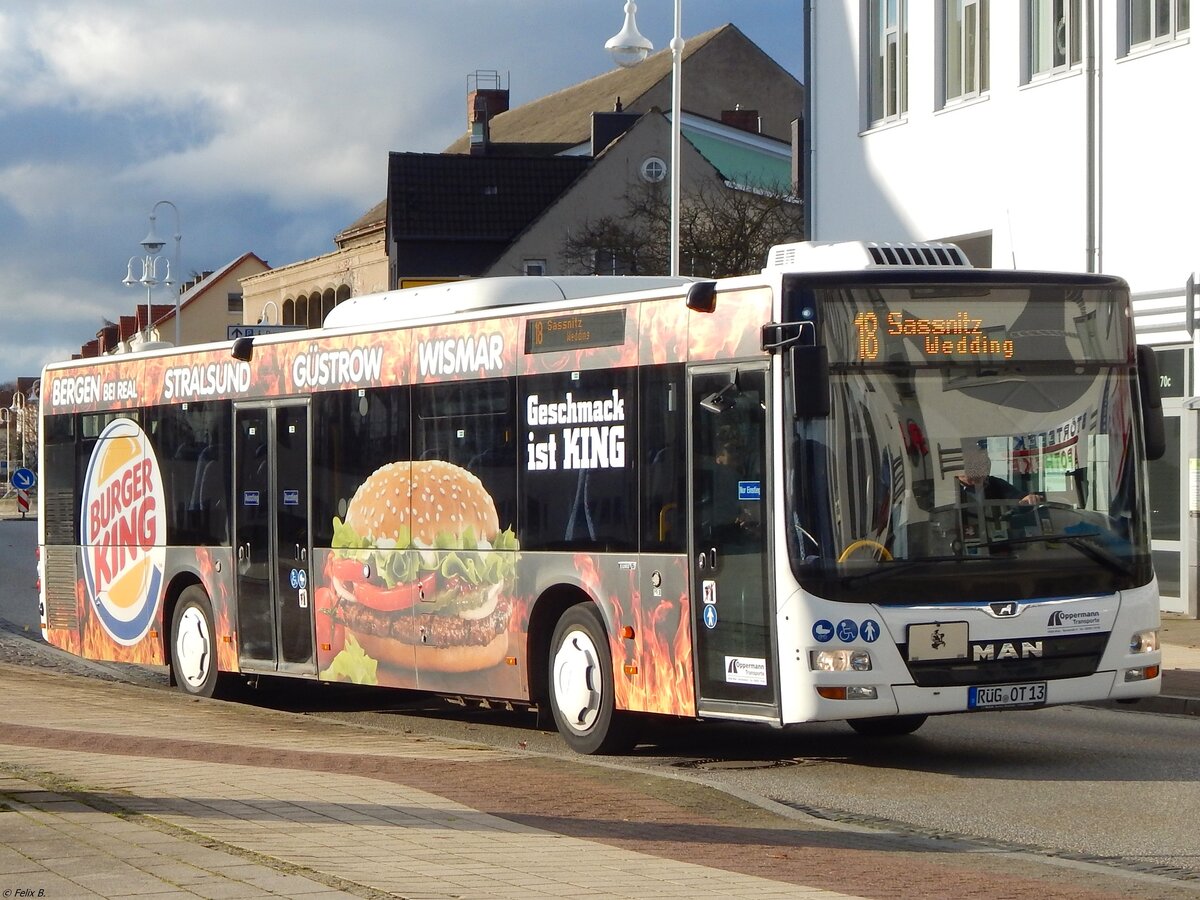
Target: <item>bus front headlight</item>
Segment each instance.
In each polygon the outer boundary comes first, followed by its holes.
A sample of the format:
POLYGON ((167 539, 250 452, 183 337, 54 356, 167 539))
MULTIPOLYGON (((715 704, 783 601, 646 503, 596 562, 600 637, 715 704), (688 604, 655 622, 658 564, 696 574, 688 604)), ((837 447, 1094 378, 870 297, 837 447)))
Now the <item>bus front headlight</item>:
POLYGON ((810 650, 810 668, 814 671, 842 672, 849 671, 863 672, 872 670, 872 663, 869 651, 859 649, 810 650))
POLYGON ((1137 632, 1131 636, 1129 647, 1131 653, 1146 653, 1155 651, 1159 649, 1158 629, 1151 629, 1137 632))

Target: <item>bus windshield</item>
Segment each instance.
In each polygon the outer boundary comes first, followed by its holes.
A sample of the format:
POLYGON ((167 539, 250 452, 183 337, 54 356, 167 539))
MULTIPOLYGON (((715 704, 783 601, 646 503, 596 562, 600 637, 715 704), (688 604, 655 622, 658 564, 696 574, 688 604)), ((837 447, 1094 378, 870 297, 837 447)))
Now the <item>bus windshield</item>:
MULTIPOLYGON (((819 287, 792 293, 786 317, 813 320, 829 358, 829 416, 795 419, 788 449, 790 557, 798 579, 817 596, 846 601, 907 604, 1011 600, 1112 592, 1146 584, 1152 577, 1142 487, 1137 388, 1125 289, 1053 282, 1032 285, 997 284, 994 275, 982 283, 819 287)), ((807 388, 797 380, 792 395, 807 388)))

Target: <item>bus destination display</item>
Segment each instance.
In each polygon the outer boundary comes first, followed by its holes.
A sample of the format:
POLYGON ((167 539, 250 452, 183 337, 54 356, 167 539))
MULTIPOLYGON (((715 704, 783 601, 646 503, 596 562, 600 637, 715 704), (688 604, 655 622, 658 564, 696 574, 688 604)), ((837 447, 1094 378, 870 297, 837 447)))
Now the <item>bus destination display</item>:
POLYGON ((620 345, 625 341, 625 309, 586 313, 575 313, 559 316, 545 317, 528 320, 526 331, 526 353, 540 353, 620 345))
POLYGON ((1006 336, 1002 327, 985 328, 982 319, 961 310, 949 317, 929 318, 912 316, 897 312, 888 312, 882 324, 876 312, 859 312, 853 322, 857 335, 857 362, 868 363, 878 361, 882 334, 890 338, 907 338, 913 340, 928 359, 956 360, 979 359, 1012 359, 1015 352, 1014 340, 1006 336))

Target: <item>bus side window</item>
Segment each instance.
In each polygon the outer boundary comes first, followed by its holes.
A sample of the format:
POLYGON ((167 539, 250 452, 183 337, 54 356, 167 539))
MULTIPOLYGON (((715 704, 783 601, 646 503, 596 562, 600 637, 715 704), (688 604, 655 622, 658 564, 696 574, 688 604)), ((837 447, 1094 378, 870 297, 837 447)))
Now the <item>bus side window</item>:
POLYGON ((394 387, 332 392, 315 395, 312 401, 313 425, 313 519, 311 524, 315 547, 329 547, 332 543, 334 518, 344 518, 350 500, 361 483, 377 469, 389 463, 411 459, 410 430, 409 387, 394 387))
POLYGON ((518 457, 521 476, 520 537, 522 548, 536 550, 636 551, 639 527, 639 479, 637 371, 629 367, 533 375, 523 378, 518 406, 524 416, 518 457))
POLYGON ((435 459, 445 461, 466 469, 479 478, 495 504, 501 530, 516 526, 516 486, 515 407, 512 401, 513 381, 508 379, 485 380, 420 386, 417 390, 414 426, 414 449, 419 459, 435 459))
POLYGON ((686 532, 684 526, 686 507, 686 422, 683 398, 684 373, 682 364, 642 369, 640 384, 641 444, 644 463, 641 510, 641 549, 646 552, 681 552, 685 550, 686 532))

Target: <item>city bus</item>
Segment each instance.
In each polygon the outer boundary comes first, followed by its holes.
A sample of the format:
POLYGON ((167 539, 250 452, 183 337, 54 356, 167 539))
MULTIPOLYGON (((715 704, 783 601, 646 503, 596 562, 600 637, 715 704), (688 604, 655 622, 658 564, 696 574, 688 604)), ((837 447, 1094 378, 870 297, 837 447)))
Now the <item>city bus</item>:
POLYGON ((774 247, 761 274, 723 279, 564 277, 478 279, 353 298, 332 310, 322 328, 52 364, 42 373, 39 518, 41 626, 47 642, 87 658, 168 666, 171 682, 190 695, 215 696, 234 682, 270 676, 374 685, 550 712, 567 746, 585 754, 627 751, 651 715, 787 725, 842 719, 862 735, 910 734, 931 715, 1146 697, 1160 690, 1159 607, 1149 543, 1144 461, 1164 452, 1153 352, 1134 344, 1129 288, 1119 277, 975 269, 955 244, 804 243, 774 247))

